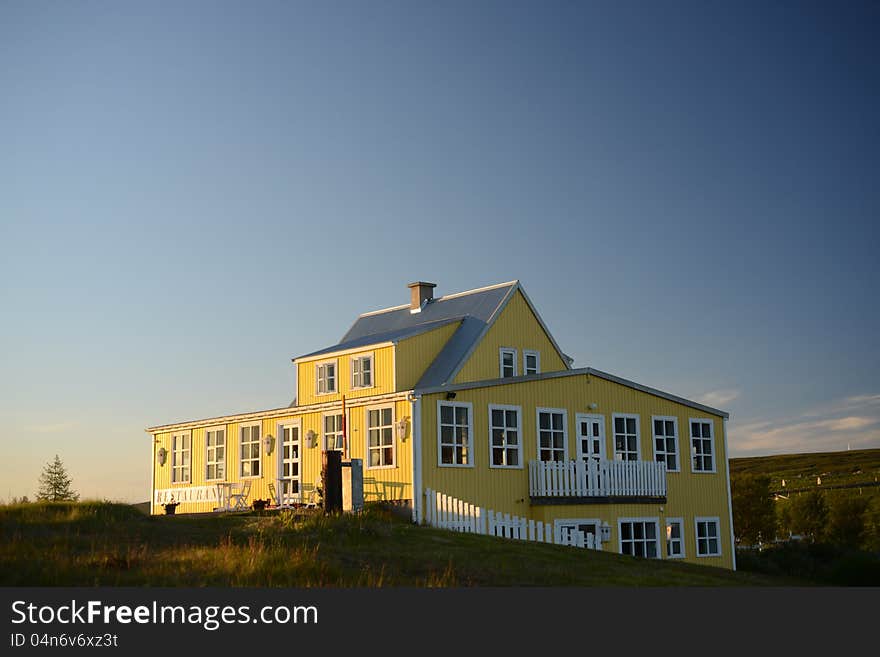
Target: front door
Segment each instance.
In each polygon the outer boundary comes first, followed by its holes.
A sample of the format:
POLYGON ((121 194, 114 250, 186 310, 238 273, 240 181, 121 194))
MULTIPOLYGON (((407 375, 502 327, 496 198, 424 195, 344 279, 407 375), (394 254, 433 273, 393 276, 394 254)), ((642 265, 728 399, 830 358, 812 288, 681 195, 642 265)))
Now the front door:
POLYGON ((597 460, 605 460, 604 415, 576 414, 577 430, 577 455, 579 459, 593 458, 597 460))
POLYGON ((300 424, 287 424, 279 426, 279 436, 281 444, 278 475, 279 481, 279 493, 283 501, 286 497, 299 495, 301 474, 300 463, 300 424))

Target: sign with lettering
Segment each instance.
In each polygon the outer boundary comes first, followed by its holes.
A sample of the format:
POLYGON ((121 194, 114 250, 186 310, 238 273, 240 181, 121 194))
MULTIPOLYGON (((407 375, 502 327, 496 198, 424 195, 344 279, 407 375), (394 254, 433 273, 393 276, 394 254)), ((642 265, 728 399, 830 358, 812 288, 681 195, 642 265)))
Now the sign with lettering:
POLYGON ((160 489, 155 489, 155 504, 159 505, 169 503, 173 501, 184 503, 212 502, 216 503, 218 499, 216 484, 208 486, 201 486, 183 487, 160 489))

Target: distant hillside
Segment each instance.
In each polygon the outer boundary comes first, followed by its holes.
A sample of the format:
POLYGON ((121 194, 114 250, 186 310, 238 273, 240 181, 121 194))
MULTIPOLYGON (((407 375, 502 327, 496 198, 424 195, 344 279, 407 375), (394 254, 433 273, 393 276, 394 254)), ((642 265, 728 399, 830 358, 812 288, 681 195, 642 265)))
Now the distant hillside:
POLYGON ((146 502, 137 503, 130 505, 139 511, 149 516, 151 508, 150 501, 144 501, 146 502))
POLYGON ((880 449, 865 449, 833 452, 790 454, 730 459, 730 470, 732 478, 739 474, 766 474, 771 476, 771 489, 775 491, 818 487, 822 488, 863 485, 867 487, 877 486, 880 482, 880 449))

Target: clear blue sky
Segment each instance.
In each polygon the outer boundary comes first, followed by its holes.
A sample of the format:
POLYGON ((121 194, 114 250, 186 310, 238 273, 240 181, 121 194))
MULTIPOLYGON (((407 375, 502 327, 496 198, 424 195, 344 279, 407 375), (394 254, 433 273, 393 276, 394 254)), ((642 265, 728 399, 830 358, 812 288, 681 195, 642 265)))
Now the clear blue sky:
POLYGON ((149 495, 149 425, 285 405, 294 397, 291 357, 336 342, 359 312, 406 302, 410 280, 434 280, 439 295, 519 278, 575 366, 589 365, 729 410, 733 455, 880 446, 880 325, 878 260, 880 205, 880 7, 877 3, 361 2, 306 3, 44 2, 30 0, 0 4, 0 433, 3 448, 0 499, 34 493, 41 466, 58 452, 84 496, 140 501, 149 495))

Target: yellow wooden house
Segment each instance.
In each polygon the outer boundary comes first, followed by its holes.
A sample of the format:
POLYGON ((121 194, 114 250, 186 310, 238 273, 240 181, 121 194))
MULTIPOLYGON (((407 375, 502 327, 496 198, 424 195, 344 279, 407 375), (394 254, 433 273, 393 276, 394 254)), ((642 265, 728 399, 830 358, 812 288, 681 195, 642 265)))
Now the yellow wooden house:
POLYGON ((312 501, 321 476, 322 450, 341 450, 343 460, 361 459, 365 500, 397 504, 411 513, 415 523, 436 520, 451 500, 454 509, 491 509, 495 517, 512 517, 548 528, 557 536, 577 532, 602 538, 601 549, 649 558, 668 558, 735 569, 726 430, 728 413, 591 368, 576 368, 556 342, 518 280, 434 298, 434 283, 412 282, 407 304, 361 314, 337 344, 292 359, 297 371, 296 401, 289 407, 148 427, 152 440, 151 510, 158 514, 171 499, 180 503, 178 512, 209 512, 229 506, 228 492, 238 493, 239 506, 254 499, 312 501))

